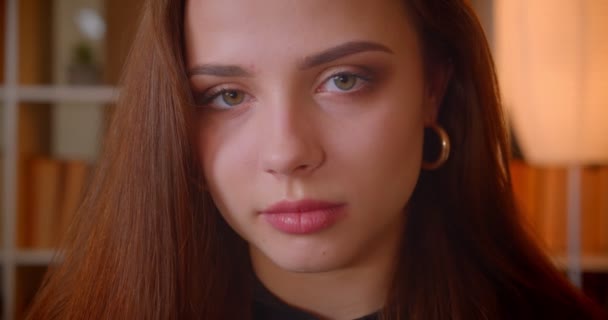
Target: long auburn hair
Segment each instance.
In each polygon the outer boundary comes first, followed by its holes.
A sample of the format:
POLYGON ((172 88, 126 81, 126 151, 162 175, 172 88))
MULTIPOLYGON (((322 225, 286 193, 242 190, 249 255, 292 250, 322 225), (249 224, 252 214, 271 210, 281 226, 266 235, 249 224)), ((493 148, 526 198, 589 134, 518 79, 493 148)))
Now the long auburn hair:
MULTIPOLYGON (((253 278, 245 242, 227 226, 208 195, 201 189, 202 171, 194 147, 193 103, 187 79, 184 58, 184 0, 149 0, 145 4, 139 27, 121 83, 121 95, 106 137, 103 154, 72 229, 63 255, 50 269, 29 313, 30 319, 250 319, 253 278)), ((512 193, 508 162, 510 151, 500 105, 499 92, 490 51, 482 29, 472 9, 465 0, 405 0, 410 16, 414 21, 425 52, 427 69, 448 64, 454 69, 437 121, 448 131, 453 147, 449 161, 440 170, 423 172, 408 205, 408 218, 393 288, 381 317, 385 319, 488 319, 555 318, 600 319, 600 311, 567 283, 525 233, 520 224, 512 193)))

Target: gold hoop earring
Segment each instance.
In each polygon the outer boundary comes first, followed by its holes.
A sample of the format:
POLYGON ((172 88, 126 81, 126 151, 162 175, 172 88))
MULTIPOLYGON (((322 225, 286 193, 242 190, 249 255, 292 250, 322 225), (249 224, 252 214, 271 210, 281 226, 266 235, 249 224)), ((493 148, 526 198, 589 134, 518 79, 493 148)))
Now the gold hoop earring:
POLYGON ((449 137, 445 130, 440 126, 435 123, 427 127, 432 129, 437 135, 440 140, 441 150, 439 155, 437 159, 433 162, 429 162, 423 161, 422 164, 422 169, 427 170, 435 170, 443 166, 449 157, 450 149, 450 142, 449 137))

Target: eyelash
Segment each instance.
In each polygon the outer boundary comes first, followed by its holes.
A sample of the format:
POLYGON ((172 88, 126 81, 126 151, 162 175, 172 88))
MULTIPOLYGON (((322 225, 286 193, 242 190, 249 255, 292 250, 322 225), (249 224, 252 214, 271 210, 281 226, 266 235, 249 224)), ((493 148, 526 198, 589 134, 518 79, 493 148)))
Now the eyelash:
POLYGON ((245 91, 228 87, 219 86, 221 87, 216 87, 208 90, 205 92, 198 95, 200 100, 201 98, 201 102, 200 104, 204 106, 207 105, 214 100, 220 96, 227 93, 232 92, 243 92, 245 91))
MULTIPOLYGON (((209 107, 222 110, 231 109, 245 103, 250 100, 250 96, 242 90, 228 87, 226 86, 220 86, 208 90, 204 92, 195 93, 195 104, 200 107, 204 107, 209 106, 209 107), (245 98, 244 101, 233 106, 229 107, 214 107, 210 105, 214 100, 223 95, 231 92, 236 92, 245 94, 245 98)), ((350 94, 358 92, 369 86, 373 81, 373 77, 367 74, 364 74, 360 72, 344 71, 338 71, 327 77, 315 90, 316 93, 327 93, 328 91, 319 90, 320 87, 341 76, 354 77, 357 82, 353 87, 356 89, 348 89, 341 92, 344 94, 350 94)))

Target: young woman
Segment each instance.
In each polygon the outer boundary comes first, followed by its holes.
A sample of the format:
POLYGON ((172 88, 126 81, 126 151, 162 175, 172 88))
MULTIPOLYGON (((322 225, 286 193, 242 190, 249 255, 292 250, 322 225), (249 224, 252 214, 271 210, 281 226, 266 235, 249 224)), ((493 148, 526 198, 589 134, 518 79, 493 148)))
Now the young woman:
POLYGON ((64 257, 50 273, 31 310, 30 319, 558 319, 601 319, 601 313, 566 281, 531 242, 518 223, 508 170, 509 152, 492 60, 481 26, 465 0, 292 0, 149 0, 124 75, 120 100, 106 142, 106 149, 81 210, 64 257))

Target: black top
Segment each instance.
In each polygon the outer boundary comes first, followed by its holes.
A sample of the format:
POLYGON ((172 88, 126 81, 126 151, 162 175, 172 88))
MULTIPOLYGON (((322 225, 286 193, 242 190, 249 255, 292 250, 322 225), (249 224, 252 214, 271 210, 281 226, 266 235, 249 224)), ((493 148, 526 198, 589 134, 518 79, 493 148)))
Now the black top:
MULTIPOLYGON (((308 313, 290 306, 280 300, 270 292, 258 281, 256 284, 254 293, 253 314, 253 320, 318 320, 318 318, 308 313)), ((362 317, 354 320, 378 320, 378 314, 372 314, 367 316, 362 317)))

